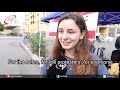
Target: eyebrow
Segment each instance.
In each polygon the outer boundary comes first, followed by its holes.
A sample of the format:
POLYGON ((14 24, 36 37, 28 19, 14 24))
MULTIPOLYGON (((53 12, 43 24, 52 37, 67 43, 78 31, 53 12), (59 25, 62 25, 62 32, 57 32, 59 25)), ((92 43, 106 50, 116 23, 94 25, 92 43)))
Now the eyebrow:
MULTIPOLYGON (((70 31, 72 30, 76 30, 74 29, 66 29, 70 31)), ((62 28, 58 28, 60 30, 64 30, 62 28)))
POLYGON ((76 29, 67 29, 70 31, 74 30, 76 29))

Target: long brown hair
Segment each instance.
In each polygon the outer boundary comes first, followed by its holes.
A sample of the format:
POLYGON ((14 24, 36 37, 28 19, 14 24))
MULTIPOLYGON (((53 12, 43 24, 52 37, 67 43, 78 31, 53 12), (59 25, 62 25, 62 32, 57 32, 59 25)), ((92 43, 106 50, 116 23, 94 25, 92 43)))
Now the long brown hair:
MULTIPOLYGON (((74 53, 75 57, 74 59, 76 60, 80 60, 81 61, 86 60, 90 61, 94 59, 93 58, 90 53, 89 48, 90 48, 90 44, 88 40, 88 32, 86 24, 84 19, 82 15, 80 15, 72 13, 67 13, 69 14, 65 14, 62 16, 61 17, 58 23, 58 28, 60 23, 60 22, 65 19, 73 19, 76 23, 76 25, 80 28, 81 34, 84 30, 85 34, 82 40, 80 40, 76 46, 75 50, 76 49, 74 53)), ((91 64, 76 64, 78 65, 74 65, 74 69, 75 75, 96 75, 97 71, 97 65, 91 64)), ((51 54, 52 59, 56 58, 58 54, 63 55, 61 56, 65 56, 65 51, 60 44, 59 40, 58 39, 58 29, 57 31, 56 40, 51 54)))

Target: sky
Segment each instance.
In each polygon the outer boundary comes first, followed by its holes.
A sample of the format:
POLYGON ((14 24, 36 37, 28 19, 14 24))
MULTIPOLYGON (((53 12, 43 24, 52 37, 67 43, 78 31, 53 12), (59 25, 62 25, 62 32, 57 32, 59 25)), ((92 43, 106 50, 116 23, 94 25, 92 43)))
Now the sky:
POLYGON ((8 16, 12 15, 16 15, 16 18, 17 24, 22 25, 23 22, 25 22, 25 12, 0 12, 0 21, 3 22, 4 22, 4 21, 8 16))

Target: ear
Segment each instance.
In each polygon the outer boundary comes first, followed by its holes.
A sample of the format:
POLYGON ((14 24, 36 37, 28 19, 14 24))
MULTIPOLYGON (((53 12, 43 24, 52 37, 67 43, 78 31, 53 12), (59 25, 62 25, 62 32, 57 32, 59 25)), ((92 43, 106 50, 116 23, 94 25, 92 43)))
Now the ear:
POLYGON ((85 33, 85 29, 80 35, 80 39, 84 39, 82 38, 84 37, 86 32, 85 33))

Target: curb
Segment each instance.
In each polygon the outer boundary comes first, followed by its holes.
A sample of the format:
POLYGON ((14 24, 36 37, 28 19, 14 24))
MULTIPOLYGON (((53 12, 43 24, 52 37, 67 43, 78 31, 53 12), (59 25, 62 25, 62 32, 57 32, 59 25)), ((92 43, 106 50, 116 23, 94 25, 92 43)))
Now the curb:
POLYGON ((28 53, 28 54, 32 59, 32 53, 28 47, 24 44, 21 42, 20 43, 20 44, 24 50, 28 53))
POLYGON ((42 67, 41 63, 40 63, 42 58, 43 57, 39 57, 35 54, 32 54, 31 50, 24 44, 21 42, 20 43, 20 44, 22 47, 28 54, 31 58, 33 60, 38 60, 40 64, 39 66, 40 67, 42 67))

